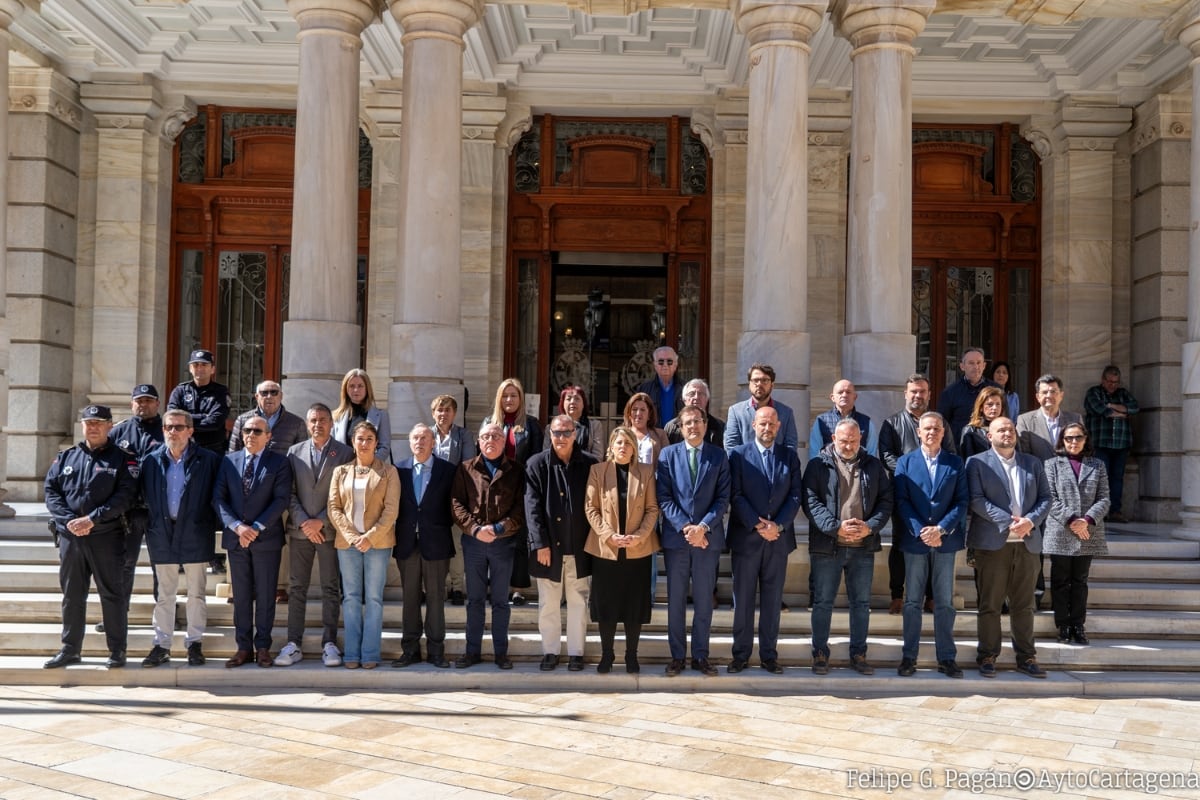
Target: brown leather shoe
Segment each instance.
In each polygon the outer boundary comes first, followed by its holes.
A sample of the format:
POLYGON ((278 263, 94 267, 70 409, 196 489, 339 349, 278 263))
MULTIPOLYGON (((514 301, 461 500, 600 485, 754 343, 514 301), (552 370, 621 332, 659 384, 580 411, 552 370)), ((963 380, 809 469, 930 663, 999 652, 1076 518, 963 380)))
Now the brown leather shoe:
POLYGON ((234 668, 242 666, 252 659, 250 651, 244 650, 238 650, 233 657, 232 657, 225 662, 225 668, 234 668))
POLYGON ((256 652, 257 666, 264 668, 273 666, 274 660, 268 648, 259 648, 256 652))
POLYGON ((897 615, 901 614, 903 607, 903 598, 892 598, 889 608, 889 615, 897 615))
POLYGON ((276 604, 287 604, 289 600, 288 593, 286 590, 281 589, 277 589, 276 596, 276 604))

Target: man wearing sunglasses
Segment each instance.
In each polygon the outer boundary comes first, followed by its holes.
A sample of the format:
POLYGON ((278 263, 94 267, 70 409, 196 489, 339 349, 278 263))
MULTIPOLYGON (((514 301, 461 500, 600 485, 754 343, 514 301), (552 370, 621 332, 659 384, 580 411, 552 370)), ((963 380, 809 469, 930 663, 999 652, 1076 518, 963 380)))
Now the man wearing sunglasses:
POLYGON ((307 431, 305 421, 284 407, 281 385, 274 381, 266 380, 258 385, 254 396, 256 407, 240 415, 236 420, 229 438, 228 452, 235 452, 243 448, 244 440, 242 429, 249 419, 256 417, 267 420, 271 433, 271 438, 268 447, 271 451, 285 455, 291 447, 307 438, 307 431))
POLYGON ((287 457, 267 449, 272 436, 266 419, 252 415, 241 427, 244 449, 227 454, 221 465, 216 484, 214 504, 223 527, 222 545, 228 553, 234 600, 234 623, 238 650, 225 667, 239 667, 252 660, 262 667, 272 667, 271 636, 275 616, 276 588, 284 536, 282 517, 290 501, 293 474, 287 457))
POLYGON ((660 422, 675 418, 684 405, 683 384, 677 373, 680 361, 678 355, 674 349, 668 346, 662 346, 653 351, 653 364, 656 376, 638 386, 637 391, 649 395, 657 410, 657 418, 660 422))

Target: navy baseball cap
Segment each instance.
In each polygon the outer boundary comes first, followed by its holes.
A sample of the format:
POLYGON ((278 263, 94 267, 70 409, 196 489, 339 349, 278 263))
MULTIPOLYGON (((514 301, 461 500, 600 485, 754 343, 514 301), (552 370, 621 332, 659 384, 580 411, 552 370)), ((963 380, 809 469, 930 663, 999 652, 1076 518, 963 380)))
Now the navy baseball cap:
POLYGON ((189 363, 205 363, 210 365, 214 363, 214 358, 212 352, 204 349, 196 349, 191 352, 189 360, 189 363))
POLYGON ((131 399, 136 399, 146 397, 150 397, 155 399, 159 399, 159 393, 155 386, 150 384, 141 384, 134 387, 131 393, 131 399))
POLYGON ((80 421, 86 421, 93 420, 112 421, 112 414, 111 409, 107 406, 93 404, 83 408, 80 413, 80 421))

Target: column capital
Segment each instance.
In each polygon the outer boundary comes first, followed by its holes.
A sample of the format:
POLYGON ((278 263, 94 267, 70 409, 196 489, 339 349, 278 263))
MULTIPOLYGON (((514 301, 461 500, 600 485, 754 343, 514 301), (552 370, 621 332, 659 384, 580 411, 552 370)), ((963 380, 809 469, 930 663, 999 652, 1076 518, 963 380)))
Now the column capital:
POLYGON ((162 114, 162 100, 158 87, 151 83, 129 83, 113 84, 81 83, 79 87, 81 104, 95 116, 98 128, 118 130, 135 127, 148 130, 151 122, 162 114))
POLYGON ((1165 20, 1162 26, 1164 37, 1167 41, 1177 38, 1191 53, 1193 58, 1200 57, 1200 2, 1193 0, 1184 5, 1165 20))
POLYGON ((821 27, 828 5, 828 0, 821 0, 814 2, 790 2, 786 0, 738 0, 735 7, 735 16, 739 30, 749 39, 751 47, 770 42, 808 44, 810 37, 821 27))
POLYGON ((11 24, 21 13, 24 9, 24 4, 19 0, 0 0, 0 30, 7 30, 11 24))
POLYGON ((877 46, 899 46, 911 49, 912 42, 924 29, 927 19, 935 8, 937 0, 832 0, 831 15, 840 35, 847 39, 856 50, 877 46))
POLYGON ((1068 100, 1061 104, 1055 115, 1055 136, 1064 143, 1066 150, 1112 151, 1118 138, 1131 128, 1133 121, 1133 109, 1126 107, 1085 105, 1068 100))
POLYGON ((300 37, 312 32, 324 32, 343 33, 358 37, 366 27, 381 14, 383 6, 382 0, 287 0, 287 9, 300 25, 300 37))
POLYGON ((390 6, 391 13, 404 30, 401 42, 405 44, 415 38, 439 38, 452 41, 461 46, 463 35, 481 19, 484 9, 483 0, 393 0, 390 6))

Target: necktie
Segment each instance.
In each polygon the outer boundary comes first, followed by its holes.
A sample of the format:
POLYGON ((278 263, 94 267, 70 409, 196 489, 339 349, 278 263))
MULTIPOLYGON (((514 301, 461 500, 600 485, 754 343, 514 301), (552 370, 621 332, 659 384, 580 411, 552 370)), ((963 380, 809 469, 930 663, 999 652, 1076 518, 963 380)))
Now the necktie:
POLYGON ((697 456, 697 448, 690 447, 688 448, 689 454, 689 467, 691 480, 694 485, 698 471, 697 456))
POLYGON ((244 496, 249 494, 254 481, 254 467, 256 459, 254 455, 247 455, 242 480, 244 496))
POLYGON ((772 450, 766 449, 762 451, 764 470, 769 486, 773 484, 773 479, 774 475, 772 450))
POLYGON ((418 462, 414 466, 414 479, 416 499, 418 504, 421 502, 425 487, 425 481, 424 468, 422 464, 418 462))

